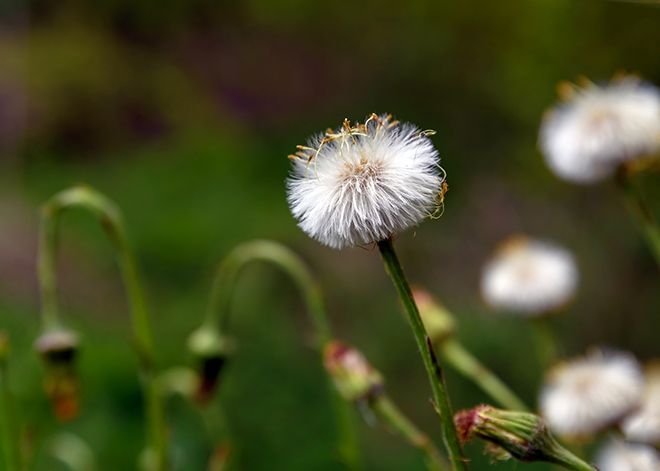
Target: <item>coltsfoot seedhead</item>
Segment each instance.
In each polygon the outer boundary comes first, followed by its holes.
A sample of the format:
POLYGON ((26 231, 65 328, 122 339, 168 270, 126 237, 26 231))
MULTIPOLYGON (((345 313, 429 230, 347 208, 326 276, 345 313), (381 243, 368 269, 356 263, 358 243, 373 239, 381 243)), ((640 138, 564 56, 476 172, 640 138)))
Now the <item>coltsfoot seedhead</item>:
POLYGON ((560 89, 562 102, 546 113, 540 131, 540 146, 549 167, 560 178, 577 183, 592 183, 612 176, 618 167, 639 160, 650 159, 660 151, 660 90, 632 75, 616 77, 608 85, 600 86, 587 81, 583 86, 564 83, 560 89))
POLYGON ((363 123, 352 123, 347 120, 338 128, 312 137, 291 156, 292 170, 287 183, 287 198, 292 213, 305 233, 322 244, 336 249, 372 244, 388 238, 420 223, 425 219, 441 212, 443 198, 447 188, 438 152, 429 137, 435 133, 429 130, 422 130, 411 124, 399 122, 390 115, 372 115, 363 123))
POLYGON ((594 349, 585 356, 572 359, 557 365, 548 372, 539 399, 541 413, 553 431, 564 438, 581 439, 588 438, 618 422, 641 405, 644 386, 644 378, 642 369, 633 355, 626 352, 594 349))
POLYGON ((324 349, 324 365, 331 376, 339 392, 347 401, 368 401, 383 390, 383 377, 368 361, 360 351, 335 340, 328 343, 324 349))
POLYGON ((481 282, 481 291, 484 301, 496 310, 509 312, 526 317, 539 317, 559 311, 573 300, 580 279, 574 256, 566 249, 554 243, 518 235, 509 238, 500 244, 493 257, 484 265, 481 282))
POLYGON ((75 332, 63 329, 45 331, 35 342, 35 349, 41 356, 44 362, 45 370, 44 389, 51 403, 55 416, 62 421, 70 421, 78 415, 80 403, 80 390, 78 377, 75 366, 75 362, 79 347, 79 338, 75 332))

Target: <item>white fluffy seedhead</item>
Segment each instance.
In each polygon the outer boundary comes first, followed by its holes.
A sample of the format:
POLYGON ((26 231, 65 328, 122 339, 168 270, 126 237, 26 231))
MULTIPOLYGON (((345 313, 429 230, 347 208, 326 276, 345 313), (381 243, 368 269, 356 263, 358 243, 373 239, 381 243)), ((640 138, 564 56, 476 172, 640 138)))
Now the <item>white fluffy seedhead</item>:
POLYGON ((639 404, 643 388, 644 380, 640 367, 633 356, 625 353, 593 351, 588 355, 557 366, 551 371, 542 389, 540 400, 541 413, 553 431, 563 436, 577 438, 587 437, 617 422, 639 404))
POLYGON ((597 455, 596 461, 599 471, 656 471, 660 470, 660 453, 653 447, 645 445, 627 443, 618 439, 610 439, 600 450, 597 455))
POLYGON ((349 246, 367 245, 387 238, 417 224, 437 211, 442 200, 444 175, 439 166, 439 156, 429 137, 431 131, 422 131, 413 125, 396 121, 389 116, 372 116, 363 124, 352 125, 347 119, 340 128, 313 137, 292 156, 292 171, 287 183, 289 207, 303 231, 323 244, 337 249, 349 246))
POLYGON ((660 364, 656 364, 648 369, 645 375, 646 384, 645 384, 642 402, 639 408, 625 418, 621 424, 621 428, 626 438, 631 441, 645 443, 660 447, 660 364))
POLYGON ((548 165, 560 178, 579 183, 588 183, 601 180, 611 175, 621 163, 657 153, 660 149, 660 92, 654 87, 631 76, 625 76, 603 87, 591 84, 583 88, 566 85, 561 89, 565 91, 565 101, 547 113, 541 126, 540 135, 540 145, 548 165))
POLYGON ((520 236, 516 236, 504 242, 484 268, 481 281, 482 296, 487 303, 496 309, 528 316, 538 316, 552 312, 567 304, 574 296, 578 281, 578 271, 572 255, 566 250, 551 243, 520 236))

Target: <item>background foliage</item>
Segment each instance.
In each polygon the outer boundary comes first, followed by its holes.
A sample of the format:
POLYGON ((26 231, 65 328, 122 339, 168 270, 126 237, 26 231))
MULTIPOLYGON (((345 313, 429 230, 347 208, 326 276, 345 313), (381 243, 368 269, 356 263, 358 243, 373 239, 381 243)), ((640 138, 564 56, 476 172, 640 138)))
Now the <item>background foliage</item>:
MULTIPOLYGON (((400 236, 401 257, 412 280, 430 288, 458 316, 461 340, 533 404, 541 376, 529 326, 520 320, 489 313, 478 297, 480 265, 501 238, 520 232, 556 240, 575 251, 583 278, 579 297, 566 316, 554 320, 568 356, 595 344, 631 350, 642 360, 659 356, 657 269, 610 185, 578 187, 557 181, 546 168, 535 146, 542 111, 554 101, 556 83, 583 75, 601 82, 623 68, 660 84, 660 7, 597 0, 567 0, 431 2, 421 1, 309 2, 298 0, 224 2, 169 0, 34 1, 4 0, 0 8, 0 323, 13 339, 12 380, 36 455, 36 469, 58 469, 44 451, 57 429, 41 391, 41 368, 30 346, 38 331, 35 258, 38 205, 53 193, 76 182, 87 182, 114 198, 124 210, 147 279, 162 367, 185 364, 184 340, 203 314, 214 265, 234 244, 256 237, 280 240, 302 254, 323 283, 333 323, 343 339, 358 345, 386 375, 389 392, 418 423, 439 439, 439 425, 428 404, 428 386, 392 289, 374 251, 357 249, 335 252, 317 245, 298 230, 286 207, 284 182, 288 169, 287 155, 311 133, 374 112, 387 112, 439 132, 434 138, 450 183, 444 217, 400 236)), ((322 373, 310 345, 310 330, 295 291, 280 274, 268 268, 255 266, 247 270, 235 298, 233 320, 240 347, 224 374, 221 395, 243 469, 337 469, 329 458, 334 434, 322 373)), ((96 450, 103 469, 131 469, 143 442, 141 396, 128 334, 126 307, 110 249, 97 225, 85 213, 66 216, 60 262, 64 306, 70 323, 85 334, 81 368, 84 396, 82 417, 63 428, 83 435, 96 450)), ((181 401, 169 405, 179 469, 201 469, 209 447, 196 414, 181 401)), ((420 469, 419 454, 388 434, 360 423, 367 469, 420 469)), ((455 408, 468 407, 488 399, 450 370, 448 380, 455 408)), ((467 447, 476 469, 487 468, 480 444, 467 447)), ((657 178, 645 182, 650 201, 660 202, 657 178)), ((504 463, 494 469, 546 469, 540 466, 504 463)))

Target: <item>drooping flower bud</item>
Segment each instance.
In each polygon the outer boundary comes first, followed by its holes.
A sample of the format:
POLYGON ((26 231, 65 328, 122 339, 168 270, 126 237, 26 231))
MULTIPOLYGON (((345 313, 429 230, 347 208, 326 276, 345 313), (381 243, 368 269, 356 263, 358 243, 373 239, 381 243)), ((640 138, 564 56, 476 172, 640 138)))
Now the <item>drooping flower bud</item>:
POLYGON ((75 366, 75 362, 79 347, 79 340, 77 334, 69 330, 59 329, 44 332, 35 342, 34 347, 41 356, 44 362, 45 370, 44 389, 51 403, 55 416, 62 421, 70 421, 78 415, 80 400, 80 390, 78 377, 75 366))
POLYGON ((429 292, 422 288, 418 287, 413 287, 413 295, 421 316, 423 322, 430 339, 435 344, 439 344, 454 335, 456 324, 450 312, 435 299, 429 292))
POLYGON ((226 362, 230 348, 228 339, 217 332, 217 330, 208 326, 202 326, 192 333, 188 340, 188 349, 192 353, 197 366, 199 384, 195 396, 196 400, 202 404, 207 402, 212 396, 216 389, 220 374, 226 362))
POLYGON ((341 396, 350 401, 368 401, 378 394, 383 391, 383 376, 368 361, 360 351, 335 340, 328 343, 324 349, 324 364, 341 396))
POLYGON ((481 405, 471 409, 457 412, 454 419, 460 439, 465 442, 476 436, 489 443, 488 451, 495 451, 495 457, 499 459, 512 457, 521 461, 544 461, 561 465, 569 469, 580 470, 593 470, 597 469, 586 463, 564 448, 553 436, 541 417, 531 413, 501 410, 487 405, 481 405))

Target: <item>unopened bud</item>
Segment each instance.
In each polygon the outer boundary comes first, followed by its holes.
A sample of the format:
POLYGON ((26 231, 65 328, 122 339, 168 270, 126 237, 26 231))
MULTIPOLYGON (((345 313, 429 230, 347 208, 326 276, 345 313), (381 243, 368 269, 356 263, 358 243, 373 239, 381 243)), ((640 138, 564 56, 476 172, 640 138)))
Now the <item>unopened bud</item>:
POLYGON ((57 418, 62 421, 69 421, 77 416, 80 402, 78 377, 75 368, 75 361, 79 346, 78 336, 74 332, 67 330, 51 330, 42 334, 35 342, 35 348, 44 361, 45 370, 44 389, 50 401, 57 418))
POLYGON ((383 390, 383 377, 368 361, 361 352, 338 341, 331 341, 324 347, 324 364, 340 394, 347 400, 352 401, 370 400, 383 390))
POLYGON ((421 317, 430 339, 434 344, 438 344, 453 336, 455 329, 455 322, 450 312, 443 306, 427 291, 422 288, 416 287, 413 290, 413 296, 418 307, 421 317))
POLYGON ((193 355, 198 373, 198 385, 195 397, 199 403, 206 403, 212 396, 216 389, 220 374, 226 362, 230 349, 229 340, 218 333, 216 329, 207 326, 203 326, 192 333, 188 341, 188 349, 193 355))
POLYGON ((521 461, 544 461, 561 465, 569 469, 582 470, 597 470, 594 467, 584 462, 562 446, 552 435, 542 418, 532 413, 501 410, 487 405, 481 405, 472 409, 460 411, 455 415, 454 419, 458 434, 463 443, 476 436, 488 442, 487 451, 492 452, 496 458, 501 459, 512 457, 521 461))

